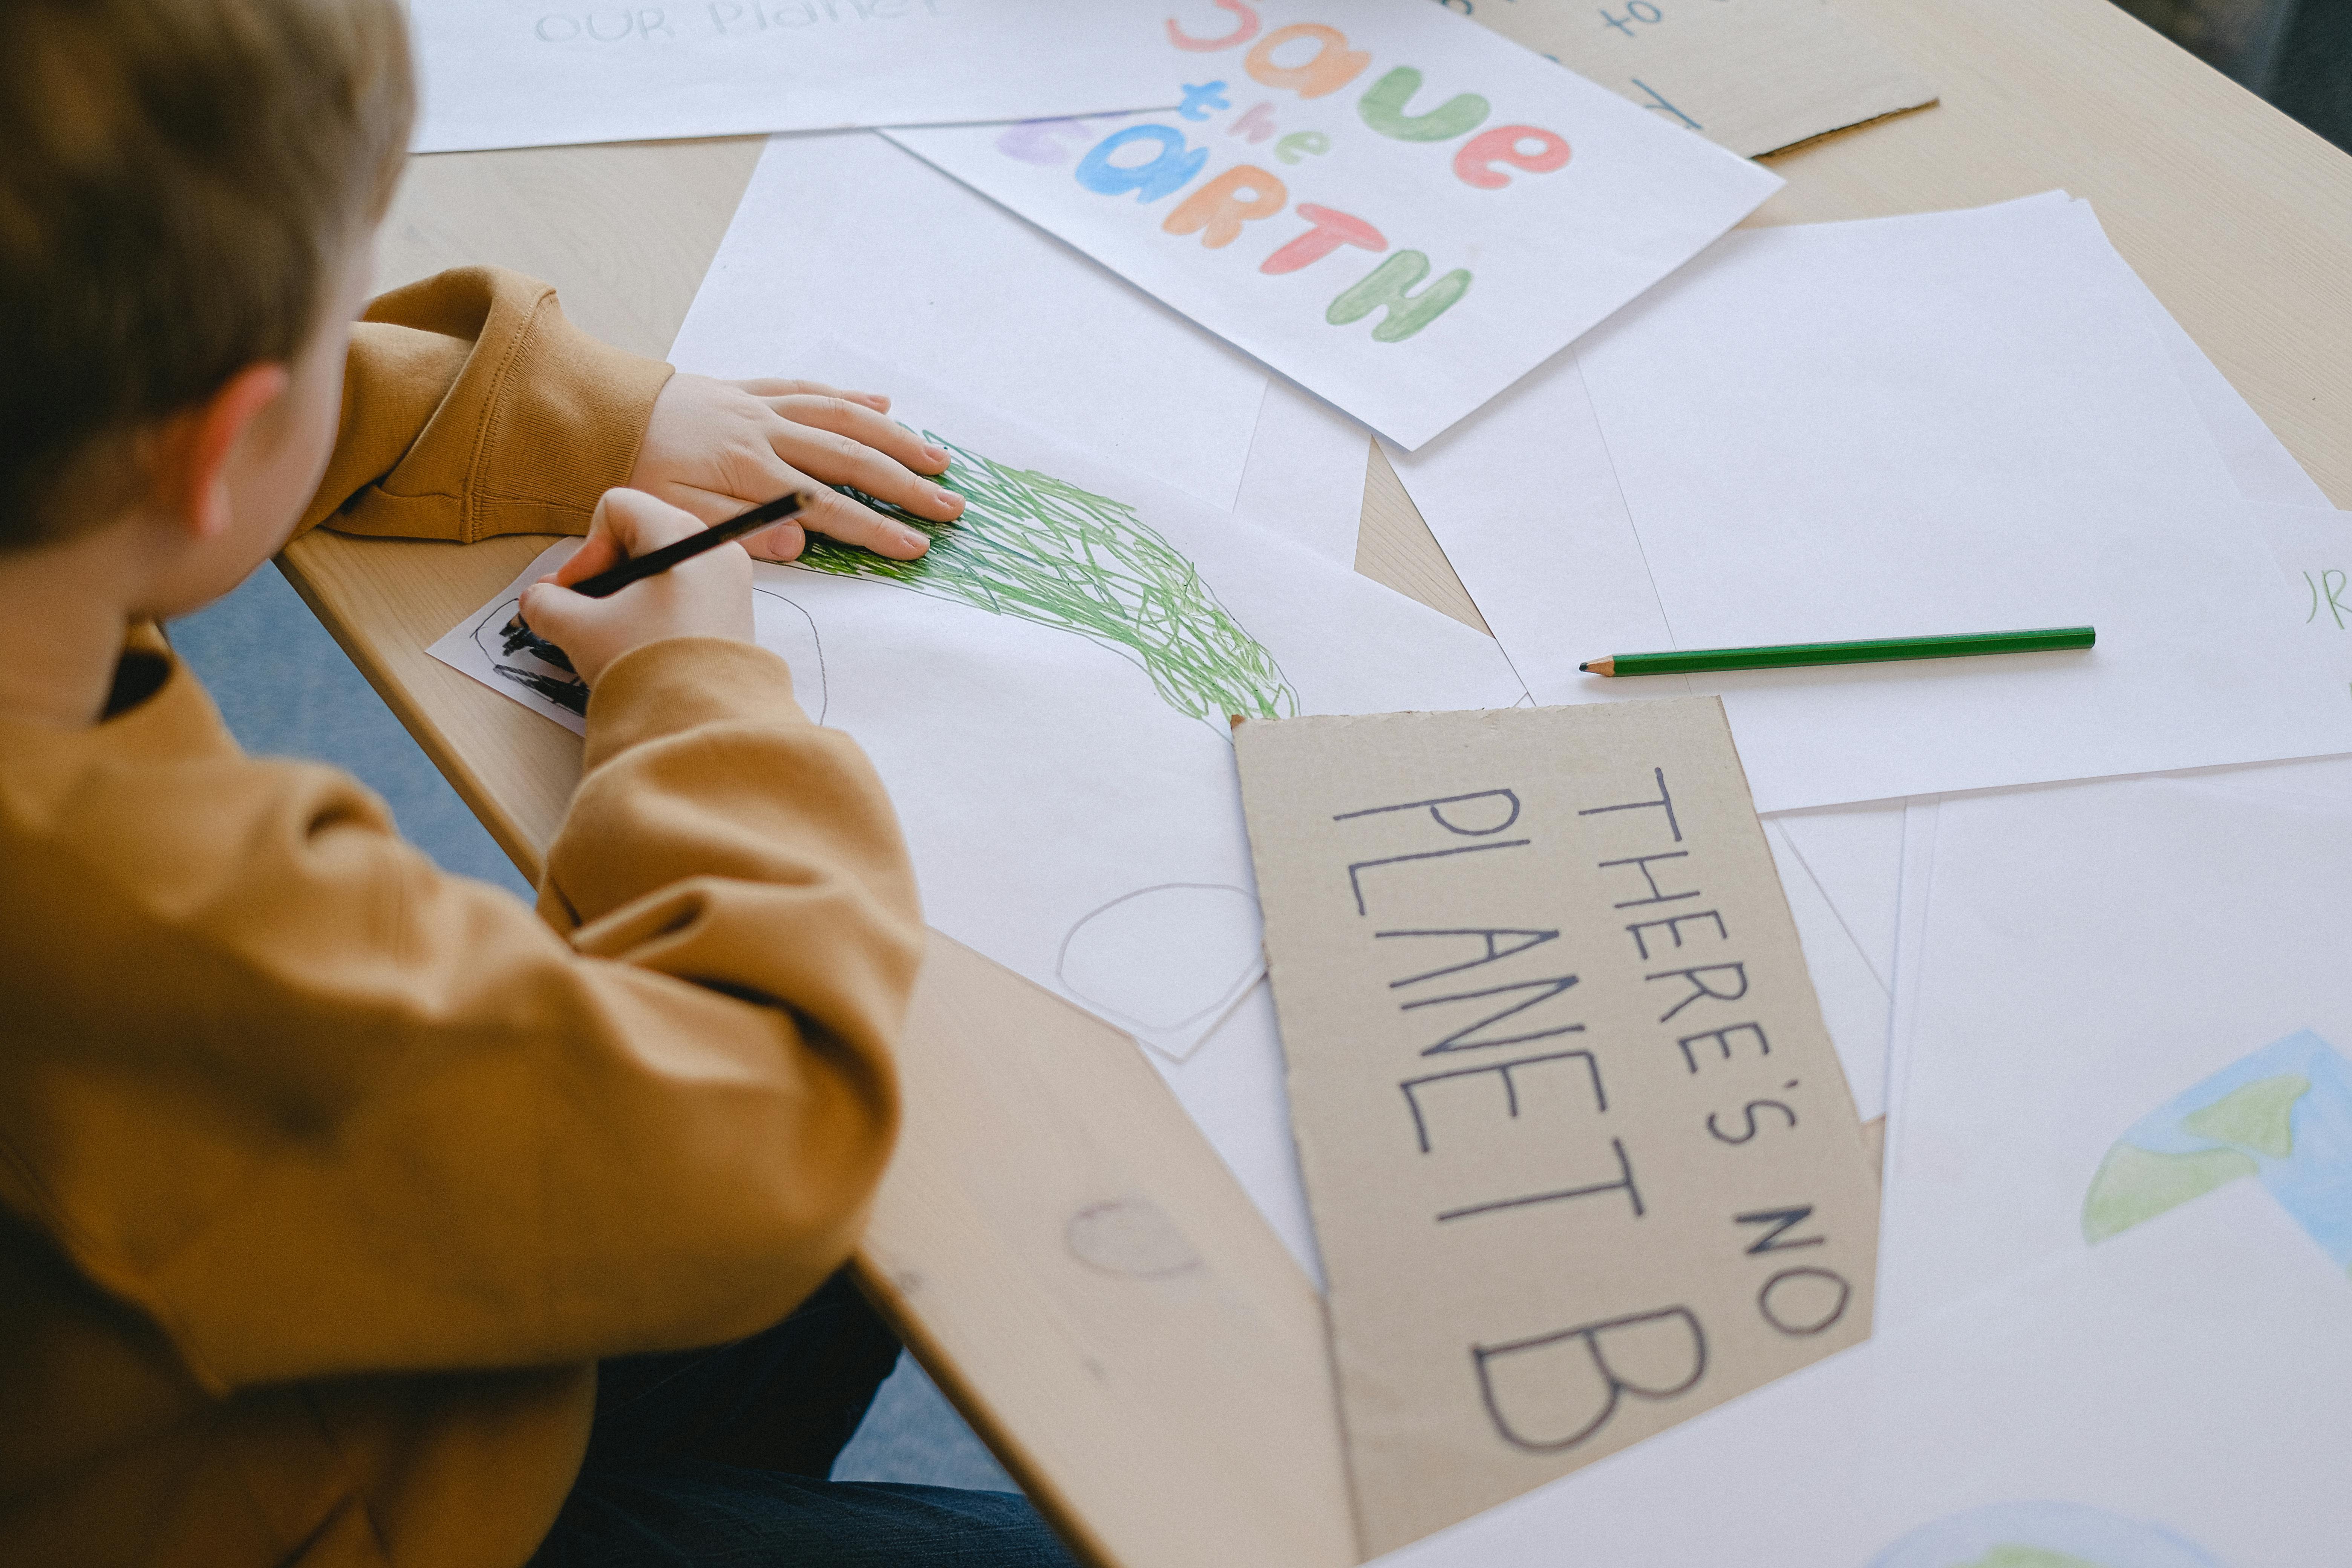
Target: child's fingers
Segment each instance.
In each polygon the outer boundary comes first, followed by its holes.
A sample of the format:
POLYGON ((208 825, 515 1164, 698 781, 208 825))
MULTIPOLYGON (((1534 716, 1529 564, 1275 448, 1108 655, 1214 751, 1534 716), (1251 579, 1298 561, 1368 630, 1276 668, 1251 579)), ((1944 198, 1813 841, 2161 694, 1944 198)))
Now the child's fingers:
POLYGON ((756 465, 757 479, 746 478, 740 482, 744 494, 712 489, 677 481, 662 485, 659 499, 688 512, 707 526, 723 522, 741 514, 750 506, 770 500, 794 488, 808 489, 808 482, 770 455, 767 461, 756 465))
POLYGON ((951 459, 947 449, 926 442, 915 432, 866 406, 834 398, 797 397, 775 400, 776 411, 789 422, 826 430, 846 437, 886 455, 912 472, 935 476, 946 471, 951 459))
POLYGON ((832 489, 814 486, 814 502, 794 520, 810 532, 821 533, 844 542, 858 545, 892 559, 912 560, 923 555, 930 542, 920 531, 883 515, 832 489))
POLYGON ((701 531, 704 522, 691 513, 642 491, 616 489, 604 492, 593 517, 590 531, 582 546, 547 579, 564 588, 648 551, 701 531))
POLYGON ((574 552, 552 572, 540 580, 566 586, 618 564, 625 554, 601 523, 592 523, 592 531, 574 552))
POLYGON ((598 515, 604 531, 619 546, 624 556, 633 558, 703 531, 704 521, 684 509, 643 491, 625 489, 607 490, 599 501, 598 515))
POLYGON ((781 422, 771 437, 776 456, 797 470, 833 484, 845 484, 931 521, 949 521, 960 516, 963 509, 962 497, 915 474, 889 456, 850 436, 802 424, 781 422))
POLYGON ((568 586, 543 580, 525 588, 518 608, 535 635, 561 647, 576 642, 583 627, 583 616, 595 602, 570 591, 568 586))
POLYGON ((859 404, 877 412, 887 413, 892 401, 885 395, 837 388, 813 381, 780 378, 760 378, 737 383, 745 392, 772 402, 787 397, 810 396, 841 399, 859 404))
POLYGON ((754 559, 782 563, 797 560, 806 548, 806 533, 798 522, 788 520, 742 541, 746 549, 754 559))

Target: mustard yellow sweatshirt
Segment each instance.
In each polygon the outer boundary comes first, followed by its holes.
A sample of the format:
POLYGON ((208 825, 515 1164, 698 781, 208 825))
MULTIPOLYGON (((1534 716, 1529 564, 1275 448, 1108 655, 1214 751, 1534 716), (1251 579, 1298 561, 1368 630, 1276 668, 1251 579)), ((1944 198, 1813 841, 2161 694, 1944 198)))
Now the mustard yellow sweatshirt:
MULTIPOLYGON (((110 716, 79 734, 0 724, 0 1563, 516 1568, 534 1551, 573 1479, 588 1433, 597 1358, 721 1342, 776 1321, 847 1257, 887 1153, 897 1112, 889 1051, 916 974, 922 929, 891 806, 854 743, 807 721, 774 655, 721 639, 678 639, 638 649, 610 668, 590 702, 584 777, 551 855, 537 914, 495 889, 444 874, 399 839, 381 801, 332 768, 241 755, 192 675, 149 633, 126 649, 110 716)), ((626 478, 664 368, 601 346, 564 323, 551 290, 513 275, 468 269, 386 295, 354 339, 339 449, 310 521, 439 540, 583 528, 599 492, 626 478)))

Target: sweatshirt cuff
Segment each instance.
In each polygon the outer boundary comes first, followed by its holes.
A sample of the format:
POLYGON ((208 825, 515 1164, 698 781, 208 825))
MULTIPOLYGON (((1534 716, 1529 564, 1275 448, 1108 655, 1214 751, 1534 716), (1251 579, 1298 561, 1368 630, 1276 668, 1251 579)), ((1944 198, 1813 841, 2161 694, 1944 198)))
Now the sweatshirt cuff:
POLYGON ((583 533, 604 490, 625 484, 635 468, 654 403, 673 372, 668 365, 614 348, 570 324, 549 286, 496 268, 447 271, 378 298, 352 333, 338 443, 303 526, 322 520, 340 532, 471 542, 502 533, 583 533))
POLYGON ((670 365, 614 348, 576 328, 562 314, 552 290, 545 290, 532 307, 508 370, 480 426, 467 504, 467 542, 512 533, 584 532, 604 491, 626 484, 635 468, 655 401, 673 373, 670 365))
POLYGON ((583 768, 591 771, 626 750, 709 724, 804 725, 811 723, 793 695, 791 668, 781 657, 754 644, 729 638, 695 637, 664 639, 631 650, 606 668, 593 689, 587 710, 583 768))

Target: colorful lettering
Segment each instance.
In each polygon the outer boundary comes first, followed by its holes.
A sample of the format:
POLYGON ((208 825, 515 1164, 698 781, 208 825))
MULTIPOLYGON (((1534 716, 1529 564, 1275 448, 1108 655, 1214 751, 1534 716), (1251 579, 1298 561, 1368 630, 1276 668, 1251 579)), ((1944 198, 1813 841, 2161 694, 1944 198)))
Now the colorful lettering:
POLYGON ((1243 135, 1253 144, 1262 142, 1274 134, 1277 129, 1272 116, 1270 104, 1261 102, 1236 119, 1228 128, 1228 134, 1243 135))
POLYGON ((1300 235, 1277 249, 1261 264, 1261 272, 1279 276, 1296 271, 1325 258, 1344 244, 1373 252, 1384 251, 1389 244, 1382 234, 1369 223, 1356 216, 1313 204, 1300 204, 1297 215, 1313 226, 1306 234, 1300 235))
POLYGON ((1125 128, 1104 139, 1086 154, 1074 173, 1081 184, 1101 195, 1117 195, 1134 191, 1139 203, 1149 204, 1174 193, 1196 175, 1209 159, 1206 148, 1188 150, 1182 132, 1163 125, 1145 124, 1125 128), (1150 162, 1128 167, 1112 161, 1123 149, 1148 142, 1158 143, 1160 151, 1150 162))
POLYGON ((1092 135, 1092 129, 1082 120, 1070 117, 1021 121, 1006 128, 994 142, 999 152, 1023 162, 1049 166, 1058 166, 1068 163, 1072 151, 1063 139, 1075 135, 1092 135))
POLYGON ((1375 342, 1394 342, 1412 337, 1459 300, 1471 288, 1472 274, 1464 268, 1453 270, 1415 294, 1411 290, 1431 272, 1431 262, 1423 253, 1412 249, 1395 253, 1333 300, 1325 314, 1328 323, 1343 326, 1360 320, 1376 309, 1386 309, 1385 318, 1370 333, 1375 342))
POLYGON ((1471 139, 1455 153, 1453 171, 1465 183, 1480 189, 1499 189, 1509 184, 1509 177, 1495 166, 1502 163, 1531 173, 1549 173, 1568 164, 1571 154, 1569 142, 1552 132, 1527 125, 1508 125, 1490 129, 1471 139), (1522 144, 1532 142, 1535 150, 1527 152, 1522 144))
POLYGON ((1275 157, 1287 164, 1295 164, 1305 155, 1320 155, 1328 152, 1332 144, 1328 135, 1320 132, 1307 131, 1285 135, 1274 147, 1275 157))
POLYGON ((1423 74, 1413 68, 1397 67, 1382 77, 1359 100, 1359 115, 1369 127, 1386 137, 1407 142, 1443 142, 1465 133, 1481 124, 1491 111, 1488 100, 1475 93, 1460 93, 1432 111, 1415 116, 1405 113, 1406 106, 1422 87, 1423 74))
POLYGON ((1200 38, 1186 34, 1173 18, 1167 19, 1166 26, 1171 43, 1180 49, 1197 52, 1211 52, 1234 47, 1248 41, 1257 34, 1261 23, 1254 9, 1240 0, 1213 0, 1218 7, 1234 15, 1237 19, 1234 30, 1222 37, 1200 38))
POLYGON ((1370 54, 1349 49, 1345 36, 1335 28, 1317 24, 1298 24, 1281 27, 1257 43, 1244 58, 1245 68, 1251 77, 1265 86, 1294 89, 1302 99, 1313 99, 1333 93, 1360 74, 1370 64, 1370 54), (1286 44, 1310 39, 1317 45, 1315 56, 1293 67, 1278 64, 1274 57, 1286 44))
POLYGON ((1202 242, 1208 248, 1222 248, 1239 236, 1245 222, 1268 217, 1281 211, 1286 202, 1286 188, 1279 178, 1252 165, 1237 164, 1198 189, 1171 214, 1161 227, 1171 235, 1186 235, 1205 230, 1202 242))
POLYGON ((1223 91, 1227 84, 1222 79, 1197 86, 1187 84, 1182 89, 1184 98, 1175 112, 1181 118, 1196 121, 1208 120, 1213 110, 1221 110, 1230 107, 1230 100, 1224 97, 1223 91))

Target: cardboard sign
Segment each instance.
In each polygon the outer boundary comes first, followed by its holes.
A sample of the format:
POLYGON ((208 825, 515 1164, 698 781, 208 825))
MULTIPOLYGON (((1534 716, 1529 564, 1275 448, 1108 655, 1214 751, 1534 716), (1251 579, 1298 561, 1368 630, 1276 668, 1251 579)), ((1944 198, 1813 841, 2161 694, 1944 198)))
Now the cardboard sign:
POLYGON ((1165 9, 1118 9, 1161 59, 1178 107, 1162 114, 885 131, 897 142, 1079 249, 1230 342, 1410 449, 1453 425, 1704 248, 1779 188, 1779 178, 1423 0, 1181 0, 1165 9))
POLYGON ((1605 5, 1585 0, 1472 0, 1456 7, 1496 31, 1742 156, 1757 156, 1837 130, 1936 101, 1938 91, 1930 81, 1887 53, 1867 32, 1819 0, 1626 0, 1605 5))
POLYGON ((1877 1211, 1876 1183, 1719 702, 1702 697, 1579 707, 1241 722, 1234 734, 1297 1138, 1327 1276, 1333 1350, 1363 1548, 1378 1554, 1479 1511, 1866 1337, 1871 1319, 1877 1211))

